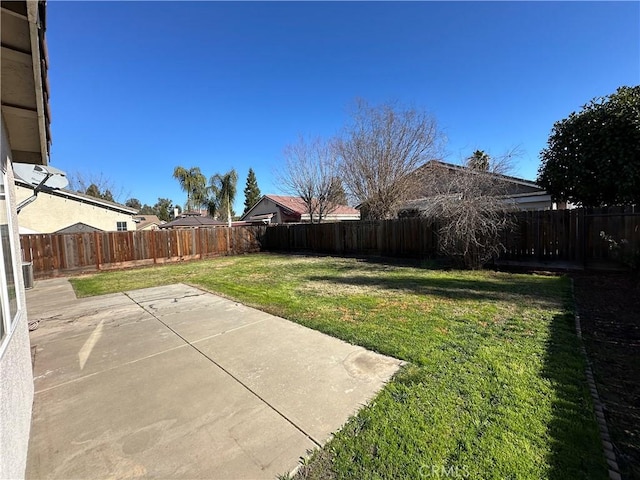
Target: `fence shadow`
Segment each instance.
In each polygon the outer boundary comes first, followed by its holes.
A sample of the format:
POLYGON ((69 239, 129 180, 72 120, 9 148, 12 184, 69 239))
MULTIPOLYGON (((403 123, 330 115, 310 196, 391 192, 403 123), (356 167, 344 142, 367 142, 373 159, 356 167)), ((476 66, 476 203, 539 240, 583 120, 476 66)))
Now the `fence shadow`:
POLYGON ((550 326, 550 334, 544 358, 542 375, 547 378, 553 387, 554 399, 552 406, 552 414, 548 429, 551 445, 551 458, 547 459, 552 468, 549 476, 549 480, 584 479, 599 479, 608 477, 599 435, 585 373, 585 360, 579 348, 579 341, 575 332, 574 316, 570 314, 555 315, 550 326))

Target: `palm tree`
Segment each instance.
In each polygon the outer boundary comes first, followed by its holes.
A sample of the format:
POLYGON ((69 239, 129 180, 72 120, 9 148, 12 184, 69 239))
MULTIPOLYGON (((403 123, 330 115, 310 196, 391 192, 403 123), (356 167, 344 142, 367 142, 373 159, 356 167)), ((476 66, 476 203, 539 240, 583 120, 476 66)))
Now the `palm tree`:
POLYGON ((490 158, 488 154, 481 150, 476 150, 471 157, 468 158, 467 163, 468 167, 479 170, 485 170, 485 171, 489 170, 490 164, 490 158))
POLYGON ((187 193, 187 202, 184 209, 188 211, 190 210, 199 209, 206 201, 206 178, 201 172, 200 167, 193 167, 189 169, 179 166, 174 168, 173 177, 178 180, 181 189, 187 193))
POLYGON ((213 199, 209 201, 209 207, 210 213, 212 209, 220 211, 224 213, 228 222, 229 227, 231 227, 232 217, 231 211, 233 202, 234 202, 237 190, 236 185, 238 177, 235 168, 223 175, 217 173, 210 178, 210 186, 209 188, 213 196, 213 199))

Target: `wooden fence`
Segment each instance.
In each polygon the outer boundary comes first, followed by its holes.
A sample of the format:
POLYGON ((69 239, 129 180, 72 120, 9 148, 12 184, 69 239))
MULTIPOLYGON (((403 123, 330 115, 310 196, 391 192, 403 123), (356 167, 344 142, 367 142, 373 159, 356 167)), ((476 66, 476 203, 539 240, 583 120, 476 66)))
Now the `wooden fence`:
POLYGON ((164 263, 260 251, 261 243, 266 227, 216 227, 209 228, 116 232, 100 232, 69 234, 37 234, 21 235, 20 239, 24 262, 32 262, 35 279, 71 273, 88 272, 135 266, 164 263))
POLYGON ((437 231, 430 222, 420 219, 406 219, 375 221, 349 221, 319 224, 286 224, 268 227, 263 243, 263 249, 277 251, 309 251, 318 253, 375 255, 409 257, 431 256, 437 254, 437 231))
MULTIPOLYGON (((515 214, 515 228, 503 234, 502 242, 507 250, 500 255, 500 260, 519 261, 568 262, 589 265, 620 262, 620 255, 640 250, 640 214, 634 206, 591 209, 520 212, 515 214), (610 243, 601 238, 601 231, 619 242, 623 239, 623 251, 610 249, 610 243)), ((268 228, 263 243, 263 249, 294 252, 301 251, 336 254, 354 254, 411 257, 432 257, 438 255, 438 226, 426 219, 399 219, 373 222, 349 222, 318 224, 279 225, 268 228)))
POLYGON ((504 234, 502 240, 507 250, 500 257, 506 260, 523 260, 534 259, 544 261, 559 261, 580 263, 585 266, 595 266, 622 262, 624 256, 640 251, 640 213, 634 205, 620 207, 606 207, 594 209, 581 209, 550 211, 518 212, 515 230, 504 234), (603 234, 616 241, 621 248, 612 248, 611 243, 603 238, 603 234))
MULTIPOLYGON (((33 234, 20 236, 24 262, 33 262, 34 278, 44 278, 57 275, 171 262, 261 251, 308 252, 335 254, 370 255, 423 258, 438 256, 438 226, 425 219, 397 219, 397 220, 280 225, 265 227, 225 227, 129 232, 107 232, 76 234, 33 234)), ((608 207, 610 208, 523 212, 515 214, 515 229, 503 235, 502 241, 507 250, 500 255, 500 260, 517 261, 569 262, 588 266, 613 265, 621 261, 621 255, 640 251, 640 214, 635 207, 608 207), (610 243, 602 238, 601 231, 622 245, 622 249, 610 249, 610 243)))

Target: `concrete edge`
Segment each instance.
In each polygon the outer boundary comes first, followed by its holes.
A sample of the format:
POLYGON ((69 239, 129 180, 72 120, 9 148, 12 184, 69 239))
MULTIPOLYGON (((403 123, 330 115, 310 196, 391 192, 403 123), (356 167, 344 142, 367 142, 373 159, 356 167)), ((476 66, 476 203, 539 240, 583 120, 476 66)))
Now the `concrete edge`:
POLYGON ((579 312, 575 297, 575 292, 574 279, 571 277, 571 294, 574 307, 575 327, 580 346, 580 349, 586 362, 585 373, 592 398, 594 414, 595 414, 602 442, 603 451, 608 468, 608 476, 610 480, 621 480, 620 468, 617 462, 617 457, 609 433, 608 425, 606 420, 605 413, 606 408, 600 398, 594 378, 590 361, 584 343, 582 332, 579 312))
POLYGON ((339 432, 354 418, 359 414, 362 409, 372 404, 375 400, 382 392, 394 379, 404 367, 410 364, 410 362, 401 360, 399 368, 388 380, 384 382, 383 387, 366 403, 360 404, 360 408, 355 412, 343 423, 339 429, 331 433, 329 437, 324 442, 321 447, 315 447, 312 449, 307 450, 306 455, 299 457, 297 463, 293 469, 278 476, 278 479, 284 479, 291 480, 295 478, 298 473, 315 454, 325 448, 325 446, 335 438, 335 434, 339 432))
MULTIPOLYGON (((361 409, 371 404, 387 385, 393 380, 400 370, 411 362, 397 359, 399 363, 398 370, 387 380, 383 383, 383 387, 368 401, 360 406, 343 424, 339 429, 332 433, 321 445, 307 451, 306 455, 299 457, 295 466, 290 470, 282 473, 277 476, 278 479, 293 479, 309 459, 317 452, 324 448, 335 437, 335 433, 343 429, 349 421, 359 413, 361 409)), ((259 310, 274 317, 281 318, 298 326, 304 328, 320 333, 324 333, 283 317, 279 317, 263 310, 255 306, 246 304, 226 295, 208 289, 200 285, 187 282, 178 282, 168 285, 181 285, 195 289, 206 294, 211 294, 251 309, 259 310)), ((368 350, 360 345, 350 343, 337 337, 331 337, 345 343, 368 350)), ((133 290, 128 290, 120 292, 126 295, 126 293, 133 290)), ((378 352, 372 351, 377 354, 387 356, 378 352)))

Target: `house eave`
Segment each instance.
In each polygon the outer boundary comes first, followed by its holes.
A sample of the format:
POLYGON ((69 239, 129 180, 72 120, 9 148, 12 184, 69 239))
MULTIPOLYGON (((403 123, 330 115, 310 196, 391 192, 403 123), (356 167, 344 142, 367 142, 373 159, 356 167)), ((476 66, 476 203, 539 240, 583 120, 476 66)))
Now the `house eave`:
POLYGON ((49 90, 47 73, 48 63, 45 34, 45 1, 19 1, 17 2, 1 2, 0 7, 2 15, 1 41, 2 73, 1 109, 4 122, 12 148, 12 160, 17 162, 47 165, 49 160, 51 138, 50 131, 49 90))
MULTIPOLYGON (((40 194, 47 194, 73 200, 82 203, 89 204, 128 215, 135 215, 137 210, 117 203, 78 193, 60 189, 47 189, 46 187, 40 191, 40 194)), ((33 190, 33 187, 24 182, 16 179, 15 184, 21 187, 33 190)))

